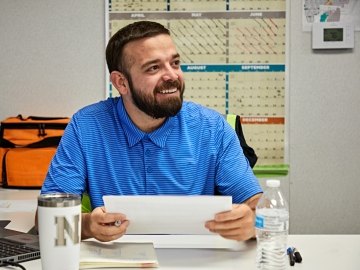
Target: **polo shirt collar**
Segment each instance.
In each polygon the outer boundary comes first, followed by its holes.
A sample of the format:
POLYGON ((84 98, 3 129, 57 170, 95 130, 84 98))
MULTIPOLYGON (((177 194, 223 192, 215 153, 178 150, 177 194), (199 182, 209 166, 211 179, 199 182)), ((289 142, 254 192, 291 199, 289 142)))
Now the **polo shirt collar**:
POLYGON ((172 117, 168 117, 165 121, 159 128, 154 131, 150 133, 143 132, 137 127, 134 124, 128 115, 123 104, 122 98, 120 96, 117 105, 117 112, 120 119, 120 123, 123 129, 129 147, 132 147, 142 140, 147 138, 153 142, 156 145, 161 148, 162 148, 166 145, 166 141, 171 132, 175 126, 177 122, 178 115, 172 117))

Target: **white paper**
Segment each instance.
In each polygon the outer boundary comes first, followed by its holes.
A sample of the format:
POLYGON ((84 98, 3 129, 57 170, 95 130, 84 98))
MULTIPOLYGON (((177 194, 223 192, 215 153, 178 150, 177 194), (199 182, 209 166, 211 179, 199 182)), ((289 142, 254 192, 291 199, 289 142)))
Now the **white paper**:
POLYGON ((0 212, 0 219, 3 220, 11 220, 11 222, 4 228, 14 230, 16 231, 27 232, 34 227, 35 221, 35 212, 0 212))
POLYGON ((106 211, 110 213, 121 213, 125 214, 130 223, 126 234, 212 234, 205 227, 205 222, 214 219, 215 214, 218 213, 231 210, 232 206, 232 200, 231 196, 104 196, 103 198, 106 211))
POLYGON ((35 212, 35 211, 37 207, 37 201, 35 200, 0 200, 0 212, 35 212))

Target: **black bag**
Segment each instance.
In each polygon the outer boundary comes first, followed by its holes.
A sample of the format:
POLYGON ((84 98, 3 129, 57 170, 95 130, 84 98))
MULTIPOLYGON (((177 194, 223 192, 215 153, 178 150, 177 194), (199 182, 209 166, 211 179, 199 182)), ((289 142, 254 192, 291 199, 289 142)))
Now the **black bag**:
POLYGON ((239 140, 245 156, 248 160, 251 168, 253 168, 257 162, 258 158, 253 148, 249 146, 246 142, 244 134, 242 128, 241 123, 241 119, 239 115, 230 115, 233 117, 227 117, 227 121, 228 121, 230 125, 235 126, 235 128, 235 130, 239 140), (234 121, 235 120, 235 125, 234 124, 234 123, 230 123, 230 121, 234 121))

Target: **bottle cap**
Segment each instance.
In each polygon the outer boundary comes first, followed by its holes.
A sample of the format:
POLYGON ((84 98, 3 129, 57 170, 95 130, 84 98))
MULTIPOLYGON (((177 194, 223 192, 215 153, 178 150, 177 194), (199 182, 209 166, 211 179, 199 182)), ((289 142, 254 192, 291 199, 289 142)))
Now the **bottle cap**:
POLYGON ((266 185, 269 187, 279 187, 280 185, 280 180, 272 179, 270 179, 266 181, 266 185))

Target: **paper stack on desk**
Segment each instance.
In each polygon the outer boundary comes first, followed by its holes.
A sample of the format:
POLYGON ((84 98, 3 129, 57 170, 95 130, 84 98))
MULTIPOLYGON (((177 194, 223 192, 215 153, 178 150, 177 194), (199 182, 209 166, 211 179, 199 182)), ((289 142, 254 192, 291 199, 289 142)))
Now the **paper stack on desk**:
POLYGON ((103 243, 95 241, 81 241, 80 262, 80 269, 105 268, 119 268, 123 267, 130 268, 145 268, 158 267, 158 261, 154 247, 152 243, 123 243, 113 242, 103 243))

